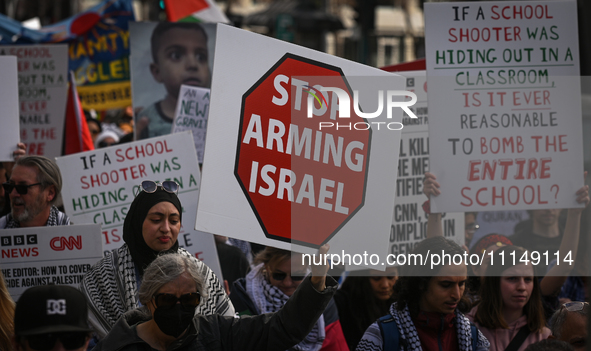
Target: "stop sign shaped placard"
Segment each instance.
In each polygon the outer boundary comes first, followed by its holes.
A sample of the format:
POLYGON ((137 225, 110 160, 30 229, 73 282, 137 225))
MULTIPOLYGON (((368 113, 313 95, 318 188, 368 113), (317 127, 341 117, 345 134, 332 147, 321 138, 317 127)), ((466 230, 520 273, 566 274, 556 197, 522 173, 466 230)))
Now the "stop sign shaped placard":
POLYGON ((321 92, 323 88, 339 88, 352 97, 353 93, 340 68, 287 53, 271 68, 243 95, 235 167, 235 175, 261 226, 267 237, 302 245, 317 247, 325 243, 341 229, 362 207, 364 202, 370 150, 371 130, 365 120, 357 115, 352 105, 353 98, 342 101, 332 92, 321 92), (339 115, 346 109, 351 112, 349 117, 339 115))

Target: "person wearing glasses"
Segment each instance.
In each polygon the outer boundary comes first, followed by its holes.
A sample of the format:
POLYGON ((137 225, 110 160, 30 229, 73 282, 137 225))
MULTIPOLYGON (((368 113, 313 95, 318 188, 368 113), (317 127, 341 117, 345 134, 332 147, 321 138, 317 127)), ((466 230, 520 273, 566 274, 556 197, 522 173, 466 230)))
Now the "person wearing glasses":
POLYGON ((14 327, 15 335, 12 341, 14 351, 54 350, 82 351, 87 349, 90 340, 91 330, 87 323, 88 310, 84 295, 73 287, 61 285, 44 285, 27 289, 20 297, 16 305, 14 316, 14 327))
POLYGON ((24 156, 18 158, 8 181, 2 184, 4 190, 9 196, 11 208, 10 213, 0 218, 0 229, 27 227, 70 225, 70 220, 66 214, 58 210, 55 204, 60 194, 62 186, 62 179, 60 171, 55 162, 43 156, 24 156))
POLYGON ((568 343, 577 351, 582 351, 586 350, 587 329, 587 322, 589 310, 589 302, 572 301, 564 304, 555 312, 550 321, 550 328, 552 333, 549 337, 549 339, 557 339, 568 343))
POLYGON ((157 183, 149 180, 142 182, 137 195, 130 206, 124 221, 123 236, 125 244, 109 253, 86 273, 81 283, 80 288, 88 299, 90 309, 89 320, 96 332, 98 338, 104 337, 124 313, 139 307, 145 304, 138 297, 138 288, 143 285, 145 268, 160 254, 177 253, 188 257, 205 283, 205 297, 197 310, 199 314, 206 315, 211 314, 234 315, 234 309, 221 283, 211 269, 184 249, 179 247, 178 235, 181 228, 182 206, 177 194, 179 186, 174 180, 157 183))
MULTIPOLYGON (((296 253, 268 246, 256 255, 253 262, 255 266, 247 276, 234 282, 232 292, 230 296, 239 315, 258 315, 278 311, 289 299, 304 280, 309 271, 308 266, 302 265, 302 254, 296 253)), ((340 324, 336 305, 332 299, 323 315, 317 320, 312 330, 300 343, 290 350, 344 350, 348 349, 340 324)), ((283 349, 275 349, 279 351, 283 349)))
MULTIPOLYGON (((144 280, 138 293, 142 308, 126 313, 117 323, 106 337, 95 347, 94 351, 169 350, 181 351, 188 350, 207 350, 214 351, 235 350, 248 351, 289 349, 305 337, 314 326, 337 288, 336 280, 326 276, 328 270, 328 266, 313 266, 311 275, 304 279, 288 301, 277 312, 238 318, 213 314, 205 316, 198 312, 205 289, 200 271, 193 264, 191 259, 186 256, 177 254, 170 254, 157 257, 145 271, 144 280)), ((326 253, 329 246, 324 246, 319 249, 319 253, 326 253)))

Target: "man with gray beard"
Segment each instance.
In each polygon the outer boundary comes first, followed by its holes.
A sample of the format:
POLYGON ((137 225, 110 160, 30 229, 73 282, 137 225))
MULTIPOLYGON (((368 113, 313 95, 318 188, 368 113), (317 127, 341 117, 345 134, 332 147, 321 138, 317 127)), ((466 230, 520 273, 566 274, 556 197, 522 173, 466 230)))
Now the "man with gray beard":
POLYGON ((63 213, 59 211, 54 205, 61 191, 62 185, 61 173, 55 162, 43 156, 25 156, 18 159, 12 171, 9 181, 2 184, 3 188, 9 195, 11 206, 11 212, 5 216, 0 218, 0 229, 25 227, 69 225, 71 220, 63 213))

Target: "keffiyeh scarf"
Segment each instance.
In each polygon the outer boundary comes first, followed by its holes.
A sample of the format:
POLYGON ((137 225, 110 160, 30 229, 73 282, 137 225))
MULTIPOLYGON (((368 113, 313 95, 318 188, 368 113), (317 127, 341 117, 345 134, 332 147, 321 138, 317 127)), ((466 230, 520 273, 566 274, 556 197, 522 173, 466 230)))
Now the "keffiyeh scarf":
MULTIPOLYGON (((412 321, 408 307, 401 311, 396 309, 396 302, 390 308, 390 313, 393 317, 398 327, 400 344, 400 350, 409 351, 423 351, 416 328, 412 321)), ((472 340, 470 322, 461 312, 457 311, 454 321, 457 331, 459 350, 464 351, 488 350, 490 346, 489 342, 479 330, 478 333, 478 350, 472 350, 472 340)), ((374 350, 383 350, 383 342, 379 325, 375 322, 370 326, 357 346, 357 351, 374 350)))
MULTIPOLYGON (((257 308, 260 314, 274 312, 278 311, 287 301, 289 297, 283 293, 280 289, 270 284, 262 273, 264 264, 260 263, 246 276, 246 290, 250 298, 257 308)), ((311 331, 302 342, 294 346, 291 350, 296 350, 317 351, 321 348, 325 338, 325 329, 324 316, 322 315, 316 323, 311 331)))
MULTIPOLYGON (((58 208, 52 205, 50 211, 49 217, 47 222, 45 226, 52 226, 71 225, 70 220, 66 214, 58 210, 58 208)), ((6 223, 4 228, 8 229, 15 228, 20 228, 20 223, 13 218, 12 214, 6 214, 6 223)))
MULTIPOLYGON (((121 247, 113 250, 109 253, 86 273, 79 289, 86 295, 89 305, 89 320, 99 336, 104 337, 122 315, 126 312, 139 307, 135 265, 126 244, 121 247)), ((196 314, 207 315, 217 314, 230 316, 234 316, 234 309, 221 283, 209 267, 193 256, 186 250, 179 248, 177 253, 193 258, 204 280, 205 291, 207 298, 202 301, 196 310, 196 314)))

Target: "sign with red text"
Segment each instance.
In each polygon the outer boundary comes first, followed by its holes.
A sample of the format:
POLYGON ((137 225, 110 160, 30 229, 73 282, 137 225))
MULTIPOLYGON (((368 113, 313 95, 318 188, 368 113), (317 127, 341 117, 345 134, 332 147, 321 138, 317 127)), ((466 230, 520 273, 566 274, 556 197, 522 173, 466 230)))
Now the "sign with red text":
POLYGON ((309 252, 323 243, 330 242, 332 252, 386 254, 394 204, 396 170, 403 111, 389 102, 397 101, 389 91, 404 91, 405 81, 402 77, 319 52, 226 26, 218 25, 212 91, 223 92, 212 94, 202 182, 196 226, 200 230, 281 248, 309 252), (231 61, 238 52, 246 71, 231 61), (384 100, 389 101, 386 107, 379 107, 384 100), (263 50, 250 50, 260 46, 263 50))
POLYGON ((100 237, 100 225, 84 225, 20 228, 0 230, 0 265, 8 290, 15 302, 23 292, 30 287, 50 284, 69 285, 77 288, 86 272, 98 261, 103 257, 102 243, 100 237))
POLYGON ((65 43, 55 45, 34 45, 0 46, 0 55, 15 55, 18 60, 18 94, 20 130, 20 141, 26 144, 26 154, 31 155, 42 155, 50 158, 60 156, 61 154, 65 116, 68 81, 67 77, 68 63, 68 47, 65 43))
POLYGON ((17 66, 17 61, 16 57, 0 57, 0 82, 2 82, 0 98, 0 106, 2 106, 0 113, 0 119, 3 125, 0 131, 0 161, 14 161, 12 153, 16 148, 17 143, 19 142, 18 101, 18 89, 17 66))
POLYGON ((199 164, 203 164, 203 156, 207 126, 207 120, 209 111, 210 95, 210 89, 203 88, 184 85, 181 86, 171 133, 176 133, 188 130, 192 131, 199 164))
MULTIPOLYGON (((424 211, 422 204, 428 199, 423 193, 423 186, 424 174, 430 170, 429 157, 430 152, 428 131, 429 123, 427 100, 427 84, 425 71, 407 71, 398 73, 407 78, 407 91, 414 91, 417 95, 417 103, 411 107, 418 119, 403 118, 404 129, 402 130, 396 186, 396 198, 390 235, 389 253, 397 255, 410 253, 414 246, 427 237, 427 222, 429 214, 424 211)), ((461 245, 465 244, 464 219, 464 213, 443 213, 442 218, 442 225, 443 235, 461 245)), ((441 189, 443 193, 446 189, 441 189)))
POLYGON ((583 151, 576 1, 523 1, 519 2, 467 2, 426 4, 426 59, 429 87, 431 168, 444 190, 432 203, 433 212, 452 211, 509 210, 580 207, 574 195, 583 184, 583 151))
POLYGON ((197 203, 200 187, 200 173, 191 133, 187 131, 171 135, 123 144, 58 158, 57 163, 60 168, 65 184, 61 192, 66 212, 74 223, 93 223, 100 224, 104 251, 111 250, 123 246, 123 223, 130 205, 138 192, 140 183, 144 180, 152 180, 158 182, 174 179, 180 186, 178 195, 183 207, 183 226, 178 237, 179 245, 201 259, 217 273, 221 272, 212 235, 198 232, 192 229, 195 218, 197 203))

